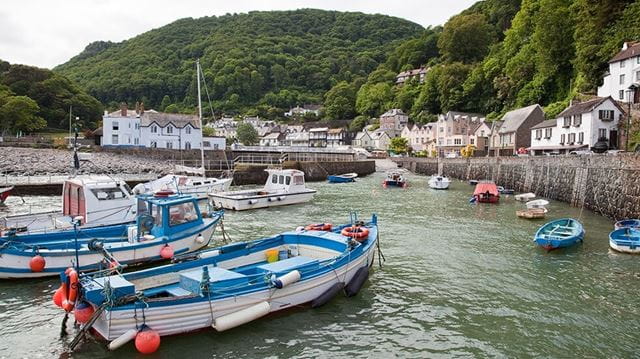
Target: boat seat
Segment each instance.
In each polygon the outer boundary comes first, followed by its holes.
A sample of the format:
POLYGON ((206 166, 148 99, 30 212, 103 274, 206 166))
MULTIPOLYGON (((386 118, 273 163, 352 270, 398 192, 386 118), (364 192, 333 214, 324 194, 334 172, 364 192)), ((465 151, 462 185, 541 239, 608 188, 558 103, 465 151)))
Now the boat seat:
MULTIPOLYGON (((213 290, 248 284, 248 278, 246 275, 218 267, 211 266, 207 266, 209 274, 209 287, 213 290)), ((179 285, 182 289, 198 295, 202 294, 201 285, 203 269, 199 268, 188 272, 180 274, 179 285)))
POLYGON ((314 265, 318 263, 318 260, 313 258, 302 256, 298 256, 274 262, 261 265, 257 267, 260 270, 267 273, 281 273, 288 272, 294 269, 298 269, 314 265))

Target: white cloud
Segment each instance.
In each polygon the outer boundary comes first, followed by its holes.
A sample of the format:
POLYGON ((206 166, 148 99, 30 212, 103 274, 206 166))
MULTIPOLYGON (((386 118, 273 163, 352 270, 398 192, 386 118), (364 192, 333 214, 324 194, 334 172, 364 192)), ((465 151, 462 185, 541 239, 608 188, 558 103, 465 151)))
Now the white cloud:
POLYGON ((185 17, 198 17, 246 12, 253 10, 288 10, 302 8, 315 8, 344 11, 360 11, 366 13, 379 13, 404 18, 424 26, 443 24, 450 17, 473 4, 475 0, 424 1, 414 0, 351 0, 261 0, 257 1, 243 0, 226 1, 182 0, 139 0, 135 1, 115 0, 71 0, 67 1, 37 0, 4 0, 0 12, 0 59, 15 63, 20 63, 50 68, 66 61, 83 50, 86 45, 97 40, 118 42, 185 17))

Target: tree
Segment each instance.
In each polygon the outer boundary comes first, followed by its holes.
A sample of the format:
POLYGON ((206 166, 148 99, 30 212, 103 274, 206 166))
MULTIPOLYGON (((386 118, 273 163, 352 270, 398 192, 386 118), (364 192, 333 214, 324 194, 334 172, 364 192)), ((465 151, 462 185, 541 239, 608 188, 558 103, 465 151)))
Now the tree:
POLYGON ((349 126, 349 130, 352 132, 356 132, 360 131, 366 126, 368 122, 368 118, 366 116, 360 115, 361 116, 357 116, 354 120, 350 122, 349 126))
POLYGON ((389 146, 389 150, 397 154, 406 153, 408 152, 409 147, 407 138, 401 137, 395 137, 391 139, 389 146))
POLYGON ((171 101, 169 96, 167 95, 165 95, 162 100, 160 106, 159 110, 162 112, 166 112, 166 108, 170 105, 171 105, 171 101))
POLYGON ((471 14, 469 15, 460 15, 452 17, 445 25, 443 31, 438 40, 438 47, 443 58, 448 62, 455 62, 472 63, 482 60, 488 52, 489 47, 493 41, 493 29, 487 22, 484 15, 480 14, 471 14))
POLYGON ((216 133, 214 128, 207 126, 203 126, 202 131, 202 135, 206 137, 210 137, 215 136, 215 132, 216 133))
POLYGON ((253 145, 259 142, 258 134, 254 127, 248 123, 244 123, 239 124, 237 130, 237 137, 238 141, 245 145, 253 145))
POLYGON ((331 120, 350 119, 354 117, 355 115, 356 92, 352 85, 351 85, 345 81, 341 81, 330 89, 325 95, 324 108, 326 118, 331 120))
POLYGON ((385 82, 381 82, 374 85, 368 84, 363 85, 357 93, 356 104, 356 108, 359 113, 371 117, 376 117, 389 109, 393 103, 393 93, 391 85, 385 82))
POLYGON ((169 113, 179 113, 179 109, 177 105, 175 104, 169 104, 164 110, 164 112, 169 113))
POLYGON ((10 131, 21 131, 29 133, 46 127, 47 124, 45 120, 37 115, 39 108, 36 102, 28 97, 24 96, 13 96, 6 99, 5 103, 0 108, 0 123, 2 127, 2 132, 10 131))

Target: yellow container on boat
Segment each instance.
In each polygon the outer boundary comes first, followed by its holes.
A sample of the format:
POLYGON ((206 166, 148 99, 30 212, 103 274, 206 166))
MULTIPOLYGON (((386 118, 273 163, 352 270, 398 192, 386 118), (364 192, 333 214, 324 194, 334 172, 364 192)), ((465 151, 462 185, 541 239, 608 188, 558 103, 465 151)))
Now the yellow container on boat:
POLYGON ((268 250, 265 252, 268 264, 269 263, 278 262, 279 251, 276 249, 271 249, 273 250, 268 250))

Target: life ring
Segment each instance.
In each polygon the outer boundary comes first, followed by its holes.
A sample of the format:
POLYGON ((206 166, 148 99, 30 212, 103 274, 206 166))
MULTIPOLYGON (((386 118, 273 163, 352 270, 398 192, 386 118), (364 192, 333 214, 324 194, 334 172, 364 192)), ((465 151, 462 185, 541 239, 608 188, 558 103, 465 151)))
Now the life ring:
POLYGON ((317 223, 315 224, 310 224, 305 227, 305 230, 324 231, 331 231, 332 229, 332 224, 330 223, 317 223))
POLYGON ((168 197, 174 194, 174 193, 172 190, 168 189, 163 189, 165 190, 160 190, 155 192, 154 195, 155 197, 160 198, 168 197))
POLYGON ((62 307, 66 312, 70 312, 73 310, 78 293, 78 275, 74 268, 68 268, 65 272, 67 278, 62 284, 62 307))
POLYGON ((365 227, 357 226, 353 226, 349 227, 345 227, 340 233, 344 236, 353 238, 359 241, 366 239, 369 235, 369 229, 365 227))

